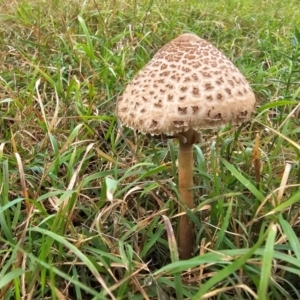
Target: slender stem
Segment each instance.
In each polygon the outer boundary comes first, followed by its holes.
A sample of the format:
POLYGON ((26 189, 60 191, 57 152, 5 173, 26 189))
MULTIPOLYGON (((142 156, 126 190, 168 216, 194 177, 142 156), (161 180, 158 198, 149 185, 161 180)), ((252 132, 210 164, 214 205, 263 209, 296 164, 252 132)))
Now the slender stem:
MULTIPOLYGON (((194 184, 193 183, 193 143, 196 142, 199 136, 198 133, 193 130, 189 130, 178 137, 179 141, 179 156, 178 160, 179 164, 179 169, 178 173, 179 179, 179 192, 182 200, 187 207, 191 209, 194 208, 193 193, 192 189, 194 184)), ((179 255, 181 259, 189 259, 192 255, 194 244, 194 236, 193 231, 194 227, 192 222, 189 218, 187 214, 180 217, 179 228, 178 233, 179 255)))

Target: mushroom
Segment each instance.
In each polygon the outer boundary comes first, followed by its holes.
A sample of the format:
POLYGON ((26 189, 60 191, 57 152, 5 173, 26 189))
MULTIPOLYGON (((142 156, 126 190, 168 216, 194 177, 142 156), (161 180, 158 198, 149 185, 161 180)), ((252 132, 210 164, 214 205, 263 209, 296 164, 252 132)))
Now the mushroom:
MULTIPOLYGON (((117 113, 120 123, 142 133, 148 133, 152 135, 165 134, 177 137, 179 141, 178 173, 179 191, 183 203, 190 209, 194 208, 193 194, 192 190, 193 186, 193 144, 199 142, 199 129, 219 127, 217 126, 228 123, 239 124, 250 119, 251 115, 255 109, 256 101, 254 93, 244 77, 230 60, 216 48, 208 42, 193 34, 183 34, 161 48, 144 68, 140 70, 133 80, 129 83, 124 92, 118 99, 117 108, 117 113)), ((179 254, 181 259, 186 259, 192 256, 194 243, 193 224, 189 219, 186 213, 180 217, 178 233, 179 254)))

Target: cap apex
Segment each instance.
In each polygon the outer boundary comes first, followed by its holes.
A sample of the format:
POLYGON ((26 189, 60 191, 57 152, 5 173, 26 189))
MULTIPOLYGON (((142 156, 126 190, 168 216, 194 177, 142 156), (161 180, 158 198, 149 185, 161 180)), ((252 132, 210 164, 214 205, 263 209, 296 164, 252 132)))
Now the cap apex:
POLYGON ((191 33, 185 33, 183 34, 182 34, 173 40, 172 42, 176 43, 177 42, 189 42, 195 41, 199 41, 203 40, 196 35, 191 33))

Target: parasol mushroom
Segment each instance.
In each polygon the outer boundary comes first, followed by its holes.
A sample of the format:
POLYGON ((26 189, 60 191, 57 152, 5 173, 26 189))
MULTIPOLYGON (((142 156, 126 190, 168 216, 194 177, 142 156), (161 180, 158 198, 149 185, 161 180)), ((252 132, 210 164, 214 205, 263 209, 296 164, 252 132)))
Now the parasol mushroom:
MULTIPOLYGON (((199 142, 199 129, 214 128, 226 123, 237 124, 249 120, 255 108, 256 102, 254 93, 244 77, 229 59, 215 47, 205 40, 193 34, 183 34, 161 48, 150 61, 134 78, 127 86, 123 94, 118 98, 117 109, 117 115, 121 124, 143 133, 150 133, 151 135, 164 134, 177 137, 179 141, 178 171, 179 193, 184 204, 190 209, 194 208, 193 194, 192 190, 193 186, 193 144, 199 142)), ((180 258, 186 259, 191 257, 194 245, 193 224, 185 213, 180 218, 178 236, 180 258)))

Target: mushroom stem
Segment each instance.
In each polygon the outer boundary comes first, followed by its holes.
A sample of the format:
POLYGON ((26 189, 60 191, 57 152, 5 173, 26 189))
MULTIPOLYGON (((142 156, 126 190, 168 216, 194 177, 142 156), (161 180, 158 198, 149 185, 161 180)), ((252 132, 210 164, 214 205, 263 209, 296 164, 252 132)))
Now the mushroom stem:
MULTIPOLYGON (((177 137, 179 141, 179 158, 178 156, 179 169, 178 173, 179 179, 179 192, 182 200, 187 207, 191 209, 194 208, 193 193, 192 189, 194 184, 193 183, 193 144, 199 140, 199 133, 191 129, 187 130, 189 131, 180 134, 177 137)), ((191 258, 194 244, 193 223, 189 218, 187 214, 185 214, 180 217, 178 233, 179 255, 181 259, 186 259, 191 258)))

